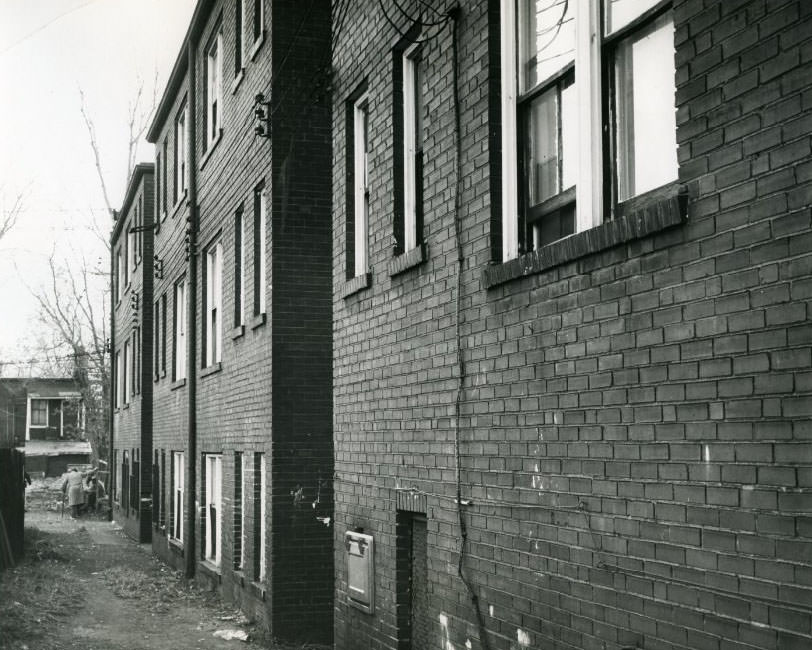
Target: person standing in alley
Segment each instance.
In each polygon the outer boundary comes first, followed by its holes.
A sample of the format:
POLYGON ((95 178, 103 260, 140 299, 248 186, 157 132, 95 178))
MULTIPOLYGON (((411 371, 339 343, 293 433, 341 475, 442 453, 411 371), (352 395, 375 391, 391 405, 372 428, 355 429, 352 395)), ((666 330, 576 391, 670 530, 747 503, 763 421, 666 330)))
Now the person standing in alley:
POLYGON ((84 502, 84 492, 83 485, 85 476, 95 470, 83 473, 76 470, 76 468, 71 468, 63 481, 62 490, 68 497, 68 504, 71 509, 71 516, 76 519, 79 515, 79 508, 84 502))

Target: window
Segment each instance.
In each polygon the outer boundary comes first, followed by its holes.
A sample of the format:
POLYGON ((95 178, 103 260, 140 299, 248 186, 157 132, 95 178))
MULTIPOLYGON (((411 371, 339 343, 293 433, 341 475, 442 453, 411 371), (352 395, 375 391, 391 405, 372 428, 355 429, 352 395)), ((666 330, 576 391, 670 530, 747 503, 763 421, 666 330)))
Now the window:
POLYGON ((154 308, 154 331, 153 335, 154 339, 153 344, 153 356, 154 377, 157 381, 160 375, 160 361, 161 339, 161 327, 163 322, 161 317, 160 304, 160 299, 155 301, 154 308))
POLYGON ((141 384, 141 357, 140 334, 140 328, 136 328, 132 334, 133 342, 132 348, 133 354, 133 359, 132 363, 133 367, 132 388, 132 394, 135 395, 140 394, 141 384))
POLYGON ((164 165, 163 175, 159 177, 161 184, 160 192, 161 198, 161 204, 163 207, 163 217, 166 217, 167 205, 167 186, 168 164, 168 138, 165 137, 162 148, 164 165))
POLYGON ((183 452, 172 452, 171 484, 172 486, 172 502, 170 512, 170 538, 179 543, 183 542, 184 522, 184 474, 185 468, 183 452))
POLYGON ((175 171, 173 193, 173 199, 175 203, 185 195, 187 184, 187 132, 186 128, 187 116, 187 108, 185 104, 178 113, 175 124, 175 131, 174 154, 175 171))
POLYGON ((254 0, 253 25, 253 35, 255 43, 264 35, 264 0, 254 0))
POLYGON ((120 499, 119 503, 126 508, 129 506, 130 476, 129 452, 126 450, 122 450, 122 462, 119 480, 119 489, 120 499))
POLYGON ((166 525, 166 457, 165 450, 161 449, 160 477, 160 495, 159 518, 159 525, 161 529, 165 529, 166 525))
POLYGON ((48 404, 48 400, 38 399, 31 399, 31 410, 30 427, 48 427, 49 423, 48 404))
POLYGON ((161 200, 162 198, 160 189, 161 185, 162 161, 161 153, 159 151, 156 155, 155 173, 158 186, 155 195, 155 223, 160 225, 161 219, 161 200))
POLYGON ((603 0, 603 12, 599 2, 574 3, 564 0, 501 0, 502 122, 502 259, 507 260, 573 233, 599 225, 605 212, 609 219, 622 213, 622 202, 677 180, 673 20, 664 3, 653 0, 603 0))
POLYGON ((120 408, 123 403, 123 398, 122 394, 123 386, 123 382, 122 378, 123 368, 121 361, 121 352, 117 350, 115 357, 115 378, 116 382, 115 399, 115 408, 120 408))
POLYGON ((161 509, 160 490, 160 475, 159 452, 156 448, 154 452, 154 460, 152 466, 152 482, 151 486, 152 490, 152 501, 153 505, 152 510, 152 523, 156 530, 159 526, 160 513, 161 509))
POLYGON ((253 201, 254 205, 254 230, 253 234, 254 244, 253 256, 254 294, 254 315, 264 314, 266 307, 266 250, 266 196, 263 182, 255 188, 253 201))
POLYGON ((234 0, 235 8, 235 14, 234 25, 235 37, 234 41, 235 45, 235 67, 234 74, 236 78, 242 71, 244 65, 243 58, 243 4, 244 0, 234 0))
POLYGON ((161 325, 160 348, 161 357, 160 362, 160 369, 163 377, 166 373, 167 351, 167 295, 164 293, 161 297, 160 320, 161 325))
POLYGON ((253 494, 254 512, 253 551, 254 577, 256 582, 264 582, 266 573, 266 558, 265 554, 266 540, 265 518, 266 514, 266 493, 265 454, 257 451, 254 455, 254 466, 253 470, 254 486, 253 494))
POLYGON ((234 327, 238 327, 244 324, 244 301, 245 303, 243 276, 244 272, 244 227, 243 208, 241 205, 235 214, 234 225, 234 327))
POLYGON ((402 135, 398 134, 399 150, 396 154, 396 200, 397 204, 395 216, 395 254, 411 251, 421 243, 422 229, 422 186, 423 152, 422 124, 423 108, 421 51, 419 44, 412 44, 405 49, 395 48, 395 81, 399 86, 401 102, 396 102, 395 122, 397 131, 401 131, 402 135))
POLYGON ((123 384, 122 392, 123 398, 123 404, 128 404, 129 402, 131 384, 132 368, 132 355, 130 349, 130 341, 129 339, 124 343, 123 357, 124 361, 123 384))
POLYGON ((132 256, 132 248, 130 244, 131 235, 128 233, 126 237, 124 237, 124 249, 122 269, 122 286, 126 289, 129 285, 129 277, 130 267, 132 263, 131 254, 132 256))
POLYGON ((215 142, 219 135, 221 127, 222 97, 222 29, 218 29, 217 33, 213 36, 206 52, 206 77, 207 81, 206 90, 206 145, 210 146, 215 142))
POLYGON ((204 552, 204 558, 215 565, 220 566, 221 553, 222 489, 222 458, 220 454, 204 454, 204 512, 205 526, 203 542, 204 552))
POLYGON ((174 286, 174 326, 173 349, 174 364, 173 369, 173 380, 178 380, 186 378, 186 283, 185 278, 177 282, 174 286))
POLYGON ((114 273, 115 279, 115 296, 116 302, 120 301, 123 291, 124 284, 123 281, 122 258, 122 252, 120 247, 116 252, 114 273))
POLYGON ((205 304, 204 309, 205 319, 204 323, 205 359, 205 368, 221 361, 222 333, 222 243, 218 241, 209 246, 206 255, 206 270, 204 279, 205 287, 205 304))
POLYGON ((234 463, 234 484, 233 513, 234 521, 232 530, 234 531, 233 548, 233 569, 240 572, 243 568, 243 550, 245 543, 245 518, 243 492, 244 486, 243 484, 245 472, 245 455, 241 452, 235 452, 234 463))
POLYGON ((364 92, 358 98, 351 101, 351 119, 348 119, 348 147, 350 154, 351 167, 348 167, 349 177, 348 181, 347 238, 347 261, 346 278, 350 279, 366 274, 368 267, 368 246, 367 235, 369 208, 368 169, 368 95, 364 92))

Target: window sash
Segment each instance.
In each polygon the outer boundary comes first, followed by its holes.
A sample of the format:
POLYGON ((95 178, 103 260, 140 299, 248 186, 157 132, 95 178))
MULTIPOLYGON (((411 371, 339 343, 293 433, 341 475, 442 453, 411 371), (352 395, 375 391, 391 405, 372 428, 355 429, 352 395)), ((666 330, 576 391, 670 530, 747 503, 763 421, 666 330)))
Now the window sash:
POLYGON ((264 0, 254 0, 253 29, 254 40, 257 41, 262 37, 264 29, 264 0))
POLYGON ((124 360, 123 389, 123 402, 125 405, 129 403, 130 389, 130 379, 132 371, 132 356, 130 352, 130 343, 128 339, 124 346, 123 356, 124 360))
POLYGON ((235 67, 234 74, 236 78, 239 75, 244 66, 243 35, 243 0, 235 0, 235 18, 234 22, 235 42, 235 67))
POLYGON ((353 271, 355 277, 362 275, 368 271, 368 226, 369 204, 368 171, 368 97, 365 93, 353 105, 353 175, 354 209, 353 239, 354 243, 353 271))
POLYGON ((175 308, 174 331, 174 351, 175 355, 174 376, 175 380, 185 379, 186 373, 186 292, 185 279, 175 284, 175 308))
POLYGON ((204 557, 215 565, 220 566, 221 558, 222 524, 222 456, 218 454, 205 455, 205 472, 206 478, 204 503, 205 507, 206 544, 204 557))
POLYGON ((222 243, 218 241, 210 247, 206 257, 206 362, 206 367, 221 361, 222 335, 222 292, 221 288, 222 278, 222 243))
POLYGON ((254 270, 254 316, 264 314, 266 310, 266 242, 267 202, 264 184, 260 184, 254 191, 254 260, 253 264, 254 270))
POLYGON ((182 542, 184 529, 184 495, 185 473, 184 452, 172 452, 172 524, 169 536, 178 541, 182 542))
POLYGON ((244 263, 245 257, 244 234, 244 216, 242 207, 235 213, 234 230, 234 327, 244 326, 245 284, 243 276, 245 267, 244 263))
POLYGON ((403 154, 404 186, 404 234, 403 251, 408 251, 416 247, 419 239, 418 229, 419 213, 422 209, 422 193, 419 187, 422 183, 422 158, 423 154, 422 131, 422 113, 423 103, 420 46, 415 44, 404 51, 402 59, 403 73, 403 135, 404 139, 403 154))
POLYGON ((186 118, 187 108, 185 105, 179 113, 175 126, 175 183, 174 200, 176 202, 182 198, 186 191, 187 175, 187 155, 186 118))
POLYGON ((221 126, 222 98, 222 73, 221 69, 222 61, 222 32, 218 31, 208 51, 207 58, 207 144, 211 145, 216 139, 221 126))
POLYGON ((31 399, 31 420, 30 427, 47 428, 49 425, 49 415, 48 400, 38 399, 31 399))

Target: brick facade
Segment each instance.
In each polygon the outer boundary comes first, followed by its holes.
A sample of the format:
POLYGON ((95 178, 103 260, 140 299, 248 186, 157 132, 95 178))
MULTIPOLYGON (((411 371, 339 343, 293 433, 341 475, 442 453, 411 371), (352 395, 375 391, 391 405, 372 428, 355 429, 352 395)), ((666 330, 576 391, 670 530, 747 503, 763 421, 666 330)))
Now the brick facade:
POLYGON ((152 306, 161 313, 153 334, 159 351, 154 374, 153 448, 150 473, 154 478, 153 550, 162 558, 220 592, 222 596, 265 625, 275 637, 288 640, 330 642, 333 628, 332 474, 331 301, 330 105, 313 88, 320 88, 329 59, 330 17, 328 4, 273 0, 262 2, 200 1, 147 139, 155 144, 158 194, 166 177, 167 199, 158 201, 155 252, 163 277, 156 280, 152 306), (188 287, 185 378, 174 373, 175 287, 183 279, 188 287), (172 452, 184 452, 184 530, 180 539, 173 539, 172 452), (177 120, 186 106, 187 192, 175 192, 177 120), (270 138, 255 135, 255 109, 258 93, 266 97, 270 138), (208 84, 218 56, 222 90, 214 110, 208 84), (222 472, 218 489, 211 485, 215 471, 222 472), (254 20, 257 4, 262 8, 261 21, 254 20), (163 295, 168 307, 163 329, 163 295), (220 128, 211 127, 215 109, 220 128), (163 368, 164 342, 168 354, 163 368))
POLYGON ((152 163, 140 163, 134 168, 121 209, 117 214, 111 238, 111 249, 113 257, 113 306, 111 336, 111 375, 113 383, 112 442, 111 492, 114 518, 122 523, 125 532, 141 543, 151 540, 151 478, 149 459, 152 452, 152 372, 151 367, 152 345, 151 338, 153 278, 153 259, 154 169, 152 163), (126 282, 118 273, 121 263, 128 266, 126 282), (125 368, 125 346, 131 362, 125 368), (126 372, 126 385, 118 386, 126 372), (123 463, 125 452, 128 460, 126 469, 123 463))
MULTIPOLYGON (((424 262, 393 264, 393 48, 400 38, 375 1, 350 3, 333 50, 333 251, 335 484, 336 648, 410 648, 411 629, 427 624, 432 648, 515 648, 802 649, 812 645, 810 396, 810 186, 812 4, 796 2, 678 0, 673 3, 679 183, 687 194, 687 213, 635 214, 502 264, 500 223, 499 2, 462 1, 458 23, 461 177, 457 178, 451 24, 430 28, 424 45, 424 262), (369 277, 347 286, 347 103, 365 83, 369 98, 369 277), (429 620, 413 623, 405 613, 402 518, 409 512, 426 515, 427 600, 411 604, 429 620), (358 529, 375 537, 375 610, 371 615, 349 605, 344 531, 358 529), (463 572, 478 600, 476 608, 458 572, 462 534, 456 498, 458 468, 466 534, 463 572), (455 200, 458 180, 461 275, 458 293, 455 200), (457 420, 456 389, 462 369, 464 379, 457 420)), ((389 16, 403 33, 412 26, 391 6, 389 16)), ((400 3, 413 16, 425 2, 400 3)))

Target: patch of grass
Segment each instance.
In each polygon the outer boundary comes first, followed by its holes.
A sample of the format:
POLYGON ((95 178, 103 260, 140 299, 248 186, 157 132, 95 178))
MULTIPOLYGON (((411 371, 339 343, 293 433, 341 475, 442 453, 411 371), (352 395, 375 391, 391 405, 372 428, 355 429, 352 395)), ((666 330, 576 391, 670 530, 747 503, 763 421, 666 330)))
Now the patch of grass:
POLYGON ((25 557, 21 563, 5 572, 0 587, 0 601, 4 606, 4 612, 0 619, 0 647, 20 647, 42 638, 56 625, 57 621, 74 613, 84 594, 83 587, 76 579, 60 547, 60 541, 64 541, 64 535, 44 533, 34 528, 25 528, 25 557))

